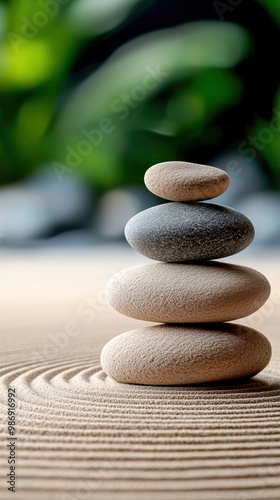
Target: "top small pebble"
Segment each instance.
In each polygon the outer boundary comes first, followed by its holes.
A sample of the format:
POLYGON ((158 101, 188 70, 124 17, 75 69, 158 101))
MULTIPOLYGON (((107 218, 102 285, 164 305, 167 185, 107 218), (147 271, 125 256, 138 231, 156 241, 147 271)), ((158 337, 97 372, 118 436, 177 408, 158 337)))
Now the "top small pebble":
POLYGON ((214 167, 191 163, 178 161, 172 161, 155 164, 146 171, 144 179, 147 188, 156 195, 166 200, 183 202, 200 201, 214 198, 224 193, 228 188, 230 181, 229 176, 222 170, 214 167))

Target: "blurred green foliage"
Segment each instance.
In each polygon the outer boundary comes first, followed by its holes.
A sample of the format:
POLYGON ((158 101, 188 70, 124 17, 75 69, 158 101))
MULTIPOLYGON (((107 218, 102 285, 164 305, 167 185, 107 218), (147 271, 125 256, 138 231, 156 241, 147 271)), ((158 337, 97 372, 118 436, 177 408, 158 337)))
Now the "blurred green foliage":
MULTIPOLYGON (((98 40, 112 29, 121 30, 135 13, 145 9, 152 0, 38 0, 13 0, 0 2, 0 101, 1 105, 0 124, 0 184, 15 182, 45 164, 62 175, 73 170, 101 190, 121 184, 142 182, 143 173, 149 165, 158 161, 185 158, 192 147, 202 148, 220 142, 222 131, 216 120, 222 113, 241 102, 244 89, 243 83, 236 71, 236 66, 254 50, 253 36, 238 24, 209 21, 190 23, 149 33, 132 40, 117 50, 100 66, 95 67, 96 53, 92 53, 92 74, 81 81, 72 77, 71 72, 83 49, 89 41, 98 40)), ((280 139, 275 136, 262 153, 264 160, 272 165, 271 169, 279 178, 280 166, 280 139)), ((280 9, 276 2, 260 0, 269 9, 272 16, 279 21, 280 9)), ((266 125, 257 116, 253 130, 266 125)), ((275 97, 275 107, 279 104, 280 94, 275 97)))
POLYGON ((280 3, 274 0, 259 0, 260 4, 266 9, 270 12, 272 19, 275 19, 280 25, 280 3))

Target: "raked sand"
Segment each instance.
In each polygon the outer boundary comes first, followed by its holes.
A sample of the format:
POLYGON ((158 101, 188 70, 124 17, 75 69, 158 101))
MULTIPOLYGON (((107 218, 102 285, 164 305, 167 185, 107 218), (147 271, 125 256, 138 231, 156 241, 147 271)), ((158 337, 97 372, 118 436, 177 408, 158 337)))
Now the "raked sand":
POLYGON ((275 500, 280 498, 280 269, 275 260, 231 260, 254 268, 264 273, 272 285, 272 297, 261 311, 240 322, 263 332, 270 340, 273 350, 272 361, 263 372, 248 382, 181 387, 149 387, 118 384, 109 379, 100 368, 99 355, 104 343, 115 335, 148 324, 121 316, 105 304, 103 292, 106 281, 117 270, 143 261, 133 259, 129 254, 98 257, 91 252, 81 252, 73 254, 29 252, 0 257, 0 298, 1 320, 0 350, 1 451, 0 458, 0 496, 2 500, 12 499, 11 492, 7 491, 6 476, 8 472, 7 425, 7 387, 16 388, 17 484, 15 499, 24 500, 275 500))

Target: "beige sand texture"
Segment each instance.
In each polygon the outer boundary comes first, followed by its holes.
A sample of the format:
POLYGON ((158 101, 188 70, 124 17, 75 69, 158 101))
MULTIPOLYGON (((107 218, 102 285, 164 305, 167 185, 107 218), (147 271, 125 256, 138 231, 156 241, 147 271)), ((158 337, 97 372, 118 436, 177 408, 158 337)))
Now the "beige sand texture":
POLYGON ((103 263, 91 254, 47 256, 27 253, 22 259, 17 256, 2 257, 0 263, 1 351, 0 364, 1 440, 0 467, 0 500, 15 498, 22 500, 275 500, 280 498, 280 300, 279 287, 280 269, 275 260, 242 262, 262 271, 272 283, 272 296, 261 311, 241 322, 259 330, 269 337, 273 349, 272 361, 263 372, 247 382, 181 387, 148 387, 116 384, 100 370, 99 354, 104 344, 116 334, 148 324, 121 316, 104 303, 103 291, 106 280, 117 270, 140 262, 126 257, 103 258, 103 263), (6 490, 7 458, 7 386, 17 388, 17 491, 14 495, 6 490))

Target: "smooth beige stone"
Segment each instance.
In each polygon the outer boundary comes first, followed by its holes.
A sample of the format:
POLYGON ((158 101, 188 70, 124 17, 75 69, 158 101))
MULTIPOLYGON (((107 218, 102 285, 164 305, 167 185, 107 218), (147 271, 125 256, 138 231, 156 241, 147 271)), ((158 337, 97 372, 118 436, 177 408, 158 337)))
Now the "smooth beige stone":
POLYGON ((141 320, 170 323, 192 323, 229 321, 247 316, 258 310, 266 301, 270 293, 270 285, 266 278, 260 273, 247 267, 217 262, 204 262, 200 264, 159 263, 139 265, 125 269, 111 277, 107 285, 107 297, 111 305, 119 312, 127 316, 141 320))
POLYGON ((156 195, 167 200, 174 201, 194 201, 205 200, 217 197, 226 191, 230 182, 230 178, 223 170, 213 167, 197 164, 179 161, 172 161, 155 164, 146 171, 144 179, 147 188, 156 195))
POLYGON ((245 326, 230 324, 221 324, 209 325, 205 324, 196 326, 162 325, 142 328, 124 333, 110 340, 104 347, 101 354, 101 365, 106 374, 117 381, 123 383, 153 385, 174 385, 203 383, 251 377, 257 374, 269 363, 271 356, 271 347, 267 338, 257 331, 245 326))

